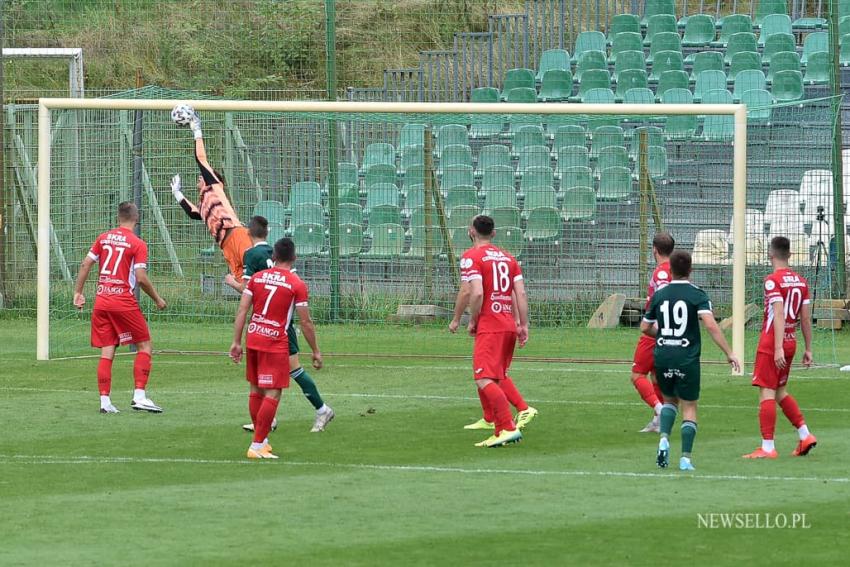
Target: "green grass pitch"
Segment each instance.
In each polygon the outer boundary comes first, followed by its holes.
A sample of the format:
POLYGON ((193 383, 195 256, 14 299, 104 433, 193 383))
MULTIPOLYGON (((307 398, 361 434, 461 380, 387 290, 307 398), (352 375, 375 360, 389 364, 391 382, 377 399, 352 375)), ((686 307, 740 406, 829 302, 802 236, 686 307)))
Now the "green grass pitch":
MULTIPOLYGON (((693 475, 654 467, 656 436, 635 433, 650 417, 628 381, 629 365, 517 362, 512 371, 522 393, 541 412, 521 444, 493 451, 472 447, 484 435, 461 428, 480 414, 466 359, 327 357, 325 370, 311 373, 338 416, 324 434, 309 434, 313 410, 294 388, 286 393, 279 412, 282 424, 272 438, 279 462, 249 462, 243 457, 250 437, 239 428, 247 417, 244 371, 221 356, 156 355, 149 393, 167 411, 159 416, 130 412, 131 358, 123 357, 115 363, 113 400, 124 412, 115 416, 99 415, 93 359, 35 362, 33 322, 4 320, 0 326, 3 365, 0 375, 0 565, 97 564, 182 565, 192 564, 369 565, 524 565, 775 564, 842 564, 846 559, 850 518, 850 399, 845 376, 834 369, 794 370, 791 386, 820 445, 806 458, 790 458, 797 436, 780 412, 777 425, 778 461, 748 462, 739 457, 758 445, 756 394, 747 377, 733 377, 720 365, 706 365, 693 475), (713 513, 806 514, 808 529, 711 529, 699 526, 699 515, 713 513)), ((328 353, 379 347, 391 352, 393 343, 419 339, 422 353, 469 352, 470 340, 431 330, 319 328, 319 339, 328 353)), ((613 349, 630 358, 636 332, 613 332, 609 341, 587 341, 579 352, 552 331, 532 336, 529 353, 571 356, 613 349)), ((204 330, 189 326, 161 333, 192 331, 224 349, 228 337, 225 326, 204 330)), ((678 426, 673 430, 673 464, 678 463, 678 426)))

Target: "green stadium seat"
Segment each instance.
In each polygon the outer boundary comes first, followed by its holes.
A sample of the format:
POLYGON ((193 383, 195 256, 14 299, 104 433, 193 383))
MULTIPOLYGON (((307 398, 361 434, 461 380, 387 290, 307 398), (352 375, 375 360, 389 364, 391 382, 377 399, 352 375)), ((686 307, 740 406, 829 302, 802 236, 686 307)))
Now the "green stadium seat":
MULTIPOLYGON (((649 146, 647 151, 648 155, 648 169, 650 177, 655 180, 662 179, 667 177, 668 169, 667 153, 666 148, 659 146, 649 146)), ((639 154, 635 164, 634 179, 638 179, 640 175, 641 159, 639 154)))
POLYGON ((296 226, 302 224, 315 224, 325 226, 323 205, 312 203, 300 203, 292 207, 292 226, 296 226))
POLYGON ((599 51, 589 51, 580 58, 576 67, 576 71, 574 77, 574 81, 580 83, 582 80, 584 72, 591 70, 603 70, 608 71, 608 66, 605 54, 599 51))
POLYGON ((666 71, 661 76, 658 84, 656 88, 656 97, 659 99, 663 99, 664 93, 672 89, 689 89, 689 82, 688 75, 683 71, 666 71))
POLYGON ((554 178, 552 167, 544 166, 546 167, 532 167, 525 171, 520 184, 520 195, 527 194, 527 192, 536 190, 542 187, 552 187, 554 178))
POLYGON ((633 182, 629 168, 625 167, 614 167, 601 171, 599 186, 599 191, 597 195, 597 199, 602 200, 623 200, 629 198, 632 194, 633 182))
POLYGON ((696 85, 694 91, 694 101, 700 101, 706 92, 719 89, 726 89, 727 81, 725 73, 721 71, 702 71, 697 77, 696 85))
POLYGON ((623 51, 619 53, 614 68, 614 72, 612 76, 613 80, 617 82, 619 74, 626 70, 635 69, 645 70, 646 66, 645 57, 643 51, 633 50, 635 51, 623 51))
POLYGON ((593 88, 588 90, 580 102, 595 104, 612 104, 616 102, 616 98, 614 92, 609 88, 593 88))
POLYGON ((681 39, 677 32, 662 32, 655 35, 650 46, 650 54, 647 60, 648 63, 653 63, 655 57, 657 53, 665 51, 682 51, 681 39))
POLYGON ((655 104, 655 94, 648 88, 632 88, 627 90, 623 98, 623 104, 655 104))
POLYGON ((838 0, 838 5, 839 17, 843 17, 850 16, 850 0, 838 0))
POLYGON ((530 210, 540 207, 547 207, 556 208, 556 193, 553 187, 536 187, 530 190, 525 193, 525 199, 523 209, 526 219, 530 210))
POLYGON ((586 186, 577 186, 566 190, 563 194, 563 200, 561 208, 561 216, 566 221, 587 221, 595 219, 596 209, 596 195, 592 187, 586 186))
POLYGON ((351 203, 340 203, 338 210, 338 224, 361 224, 363 220, 363 212, 362 208, 359 204, 351 203))
POLYGON ((371 235, 374 227, 384 224, 401 224, 401 212, 398 206, 387 204, 382 204, 373 207, 367 214, 369 225, 368 233, 371 235))
POLYGON ((337 167, 337 179, 339 184, 350 184, 359 185, 359 172, 357 164, 346 162, 338 162, 337 167))
POLYGON ((560 149, 565 147, 576 146, 584 146, 587 142, 587 133, 583 126, 577 125, 562 125, 557 127, 554 137, 553 144, 553 152, 555 156, 559 155, 560 149))
POLYGON ((760 30, 760 34, 758 40, 758 44, 763 46, 769 36, 777 34, 792 34, 792 25, 790 17, 785 14, 770 14, 763 21, 760 30))
POLYGON ((274 200, 263 200, 257 202, 253 209, 252 216, 262 216, 270 223, 285 224, 287 214, 287 210, 281 202, 274 200))
POLYGON ((803 16, 793 21, 792 28, 798 31, 802 30, 807 31, 827 27, 827 22, 826 18, 818 17, 803 16))
POLYGON ((459 164, 446 167, 441 178, 440 190, 445 194, 456 187, 472 186, 474 182, 474 175, 472 165, 467 165, 459 164))
POLYGON ((416 166, 422 166, 424 163, 424 146, 422 145, 404 146, 399 163, 398 174, 404 174, 409 169, 416 166))
POLYGON ((624 97, 626 91, 635 88, 647 88, 647 75, 645 69, 629 69, 621 73, 617 82, 617 87, 616 96, 621 99, 624 97))
POLYGON ((582 100, 588 91, 592 89, 610 89, 611 83, 609 72, 607 70, 595 69, 590 69, 583 73, 579 86, 577 98, 578 100, 582 100))
POLYGON ((460 206, 449 210, 447 221, 447 226, 450 236, 453 249, 458 256, 471 246, 468 235, 468 229, 473 218, 480 213, 477 206, 460 206))
POLYGON ((405 124, 400 131, 398 150, 403 157, 406 149, 414 147, 424 147, 425 125, 423 124, 405 124))
POLYGON ((781 71, 785 70, 800 71, 801 67, 799 54, 795 51, 788 52, 781 52, 773 54, 768 70, 767 79, 768 83, 772 83, 775 73, 781 71))
POLYGON ((846 37, 847 41, 843 36, 842 38, 839 51, 839 62, 841 66, 846 66, 850 65, 850 37, 846 37))
POLYGON ((764 73, 760 70, 747 69, 742 71, 736 76, 734 85, 733 98, 736 100, 741 100, 743 93, 752 89, 762 90, 766 88, 766 79, 764 73))
POLYGON ((495 103, 499 102, 499 91, 494 87, 480 87, 472 90, 471 95, 470 102, 479 103, 495 103))
POLYGON ((520 68, 506 70, 503 80, 502 90, 500 95, 502 100, 507 100, 507 95, 512 89, 519 88, 535 88, 535 77, 534 72, 529 69, 520 68))
POLYGON ((707 46, 715 40, 716 34, 715 22, 712 16, 705 14, 695 14, 688 17, 685 26, 685 30, 682 42, 683 47, 700 47, 707 46))
POLYGON ((651 44, 653 37, 659 33, 669 32, 678 33, 677 21, 674 14, 657 14, 651 17, 647 21, 647 31, 644 40, 644 45, 649 46, 651 44))
POLYGON ((525 243, 522 231, 518 226, 512 227, 497 227, 496 233, 492 241, 502 249, 507 251, 517 259, 523 254, 525 243))
POLYGON ((366 205, 363 211, 368 215, 374 207, 382 205, 392 205, 399 208, 400 202, 400 192, 396 185, 389 183, 381 183, 369 187, 366 197, 366 205))
POLYGON ((555 178, 562 179, 563 173, 566 169, 578 166, 585 167, 589 167, 589 150, 584 146, 567 146, 559 149, 557 165, 555 172, 555 178))
POLYGON ((572 94, 573 83, 572 76, 569 70, 547 70, 543 77, 540 92, 537 98, 540 102, 561 101, 565 101, 569 99, 572 94))
POLYGON ((674 0, 646 0, 644 14, 640 25, 646 26, 652 17, 659 14, 667 14, 675 16, 675 9, 674 0))
POLYGON ((388 223, 384 223, 370 228, 372 239, 370 250, 362 255, 366 258, 377 258, 386 259, 399 257, 404 253, 405 237, 405 232, 400 224, 388 223))
MULTIPOLYGON (((667 117, 665 131, 667 139, 691 139, 695 133, 697 121, 696 116, 692 115, 676 115, 667 117)), ((693 104, 693 96, 689 89, 683 88, 675 88, 665 92, 661 100, 662 104, 693 104)))
POLYGON ((313 203, 321 205, 322 201, 321 188, 318 183, 309 181, 299 182, 294 183, 290 191, 289 200, 289 204, 290 208, 305 203, 313 203))
POLYGON ((481 189, 485 196, 489 189, 496 187, 507 186, 514 187, 514 171, 511 166, 499 165, 492 165, 485 168, 483 173, 481 189))
POLYGON ((633 130, 631 134, 631 142, 629 152, 629 159, 636 161, 639 153, 640 145, 640 137, 642 132, 646 132, 647 136, 647 147, 654 147, 652 146, 662 147, 665 145, 663 131, 661 128, 654 126, 641 126, 633 130))
POLYGON ((731 63, 731 60, 734 54, 742 51, 753 52, 758 52, 756 37, 752 32, 741 32, 731 35, 725 50, 724 61, 727 65, 731 63))
MULTIPOLYGON (((503 127, 502 123, 493 121, 492 115, 484 116, 472 117, 469 133, 469 137, 475 139, 489 138, 497 136, 501 133, 503 127)), ((480 87, 472 90, 471 97, 471 102, 476 103, 497 103, 500 101, 498 88, 490 87, 480 87)))
MULTIPOLYGON (((420 208, 413 211, 410 221, 409 229, 408 233, 410 237, 410 247, 405 256, 413 258, 424 258, 426 250, 426 235, 425 216, 424 209, 420 208)), ((442 253, 443 247, 443 241, 439 229, 439 224, 436 215, 436 213, 432 212, 432 255, 438 256, 442 253)))
POLYGON ((365 186, 367 193, 372 186, 380 184, 395 184, 396 180, 396 169, 394 165, 386 164, 376 164, 369 167, 365 173, 365 186))
POLYGON ((613 42, 610 55, 608 59, 609 63, 615 63, 620 52, 627 51, 643 51, 642 37, 639 33, 631 32, 623 32, 616 35, 613 42))
POLYGON ((551 155, 548 146, 541 145, 539 146, 527 146, 520 151, 517 172, 520 177, 530 168, 535 167, 549 167, 551 164, 551 155))
POLYGON ((484 195, 484 211, 492 211, 499 208, 517 208, 517 194, 514 186, 498 186, 489 188, 484 195))
POLYGON ((662 74, 667 71, 684 71, 682 53, 677 51, 663 51, 656 54, 655 58, 652 65, 652 71, 649 77, 649 81, 654 82, 658 82, 662 74))
POLYGON ((726 47, 732 35, 739 33, 752 33, 753 29, 752 21, 749 15, 736 14, 725 16, 722 20, 720 36, 717 41, 711 44, 715 46, 726 47))
POLYGON ((630 14, 619 14, 612 17, 611 21, 608 28, 608 33, 607 42, 609 45, 613 43, 613 39, 618 33, 627 32, 632 32, 640 34, 641 30, 640 21, 637 15, 630 14))
POLYGON ((538 103, 537 92, 535 88, 512 88, 507 93, 506 102, 511 103, 538 103))
POLYGON ((442 175, 442 169, 456 165, 467 165, 471 166, 473 162, 472 157, 472 152, 470 146, 462 144, 453 144, 443 148, 437 173, 438 176, 442 175))
POLYGON ((510 226, 519 226, 521 222, 521 212, 519 208, 515 207, 499 207, 493 209, 488 212, 488 215, 493 219, 495 227, 510 226))
POLYGON ((600 52, 604 55, 606 51, 606 41, 604 35, 598 31, 585 31, 580 33, 576 40, 575 48, 572 59, 573 63, 580 62, 583 55, 588 52, 595 51, 600 52))
POLYGON ((293 238, 297 245, 297 252, 299 257, 314 257, 320 255, 324 248, 324 228, 322 225, 308 224, 303 224, 294 226, 293 234, 293 238))
POLYGON ((445 207, 448 209, 458 206, 466 205, 471 206, 477 206, 478 202, 478 193, 474 186, 456 186, 447 192, 446 197, 446 202, 445 207))
POLYGON ((591 168, 582 166, 573 166, 562 170, 560 185, 560 191, 562 194, 569 189, 576 187, 593 187, 593 181, 591 168))
POLYGON ((590 157, 592 159, 597 159, 602 149, 611 146, 625 146, 625 136, 623 128, 619 126, 600 126, 593 130, 592 135, 590 157))
POLYGON ((347 225, 340 225, 339 246, 339 255, 342 257, 349 257, 359 255, 363 247, 363 227, 359 224, 351 224, 347 225))
MULTIPOLYGON (((730 115, 710 115, 704 117, 702 139, 713 141, 727 141, 731 140, 734 134, 734 117, 730 115)), ((705 104, 732 104, 733 100, 729 91, 724 88, 720 89, 710 90, 704 93, 702 102, 705 104)))
POLYGON ((786 71, 780 71, 774 74, 771 91, 774 98, 779 102, 786 102, 798 100, 803 97, 803 85, 802 74, 798 71, 784 70, 786 71))
POLYGON ((747 106, 748 123, 755 124, 769 124, 771 120, 772 106, 774 102, 772 95, 766 90, 751 89, 742 93, 741 98, 741 102, 747 106))
POLYGON ((359 205, 360 201, 360 195, 359 186, 355 184, 340 184, 338 187, 338 195, 339 203, 355 203, 359 205))
POLYGON ((552 70, 565 71, 569 72, 571 69, 571 64, 570 55, 568 51, 561 49, 551 49, 543 52, 540 59, 536 76, 536 82, 542 82, 546 72, 552 70))
POLYGON ((695 82, 699 72, 711 70, 724 71, 724 67, 723 54, 716 51, 703 51, 695 54, 692 63, 692 69, 690 78, 691 82, 695 82))
POLYGON ((458 124, 448 124, 440 127, 437 131, 437 135, 434 154, 435 153, 436 157, 440 158, 444 148, 453 145, 460 145, 469 146, 468 132, 466 126, 458 124))
POLYGON ((762 60, 764 64, 769 64, 773 55, 780 52, 791 52, 796 50, 796 44, 793 35, 777 33, 767 38, 762 54, 762 60))
POLYGON ((815 52, 809 56, 804 82, 808 84, 828 83, 830 76, 830 54, 827 52, 815 52))
POLYGON ((392 144, 386 143, 372 143, 367 146, 365 152, 363 161, 361 165, 360 173, 365 173, 371 167, 377 165, 391 165, 395 172, 395 165, 396 151, 392 144))
POLYGON ((477 167, 474 173, 475 177, 479 178, 482 177, 484 169, 488 166, 493 165, 500 165, 511 166, 511 160, 510 151, 507 146, 500 144, 493 144, 482 147, 479 153, 477 167))
POLYGON ((738 52, 733 57, 731 61, 729 73, 727 77, 727 82, 734 82, 737 76, 741 71, 748 70, 754 70, 761 71, 762 67, 761 56, 756 52, 738 52))
POLYGON ((829 51, 829 37, 827 32, 815 32, 807 35, 803 44, 803 53, 801 59, 801 65, 806 66, 810 57, 815 53, 829 51))
POLYGON ((412 185, 424 185, 426 173, 424 165, 415 165, 408 169, 402 179, 402 190, 407 191, 408 187, 412 185))
POLYGON ((542 126, 534 125, 523 125, 519 127, 514 136, 511 151, 512 157, 519 157, 520 153, 525 147, 546 145, 544 133, 542 126))
POLYGON ((531 242, 557 241, 560 239, 563 227, 563 222, 560 213, 556 207, 548 207, 544 206, 531 209, 528 213, 526 225, 525 237, 531 242))
POLYGON ((787 15, 787 4, 786 0, 758 0, 754 22, 755 26, 761 26, 766 17, 773 14, 782 14, 787 15))
POLYGON ((629 162, 628 153, 626 148, 622 146, 608 146, 600 150, 599 155, 596 161, 596 176, 599 177, 602 171, 611 167, 629 167, 629 162))
POLYGON ((418 184, 412 184, 406 187, 405 207, 402 212, 406 215, 409 216, 414 209, 425 206, 425 188, 424 184, 420 183, 418 184))
POLYGON ((840 43, 843 43, 843 36, 850 34, 850 16, 844 16, 840 18, 839 25, 839 33, 840 43))

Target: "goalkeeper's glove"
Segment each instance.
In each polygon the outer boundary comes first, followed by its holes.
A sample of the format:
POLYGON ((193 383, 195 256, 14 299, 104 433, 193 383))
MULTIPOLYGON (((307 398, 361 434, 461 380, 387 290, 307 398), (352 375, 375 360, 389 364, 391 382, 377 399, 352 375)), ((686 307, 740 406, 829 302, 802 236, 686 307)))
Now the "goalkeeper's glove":
POLYGON ((181 179, 179 174, 172 177, 171 184, 171 191, 174 197, 178 203, 184 200, 185 198, 181 190, 181 179))
POLYGON ((198 112, 193 112, 193 116, 189 124, 189 127, 192 132, 195 140, 203 138, 201 127, 201 120, 197 113, 198 112))

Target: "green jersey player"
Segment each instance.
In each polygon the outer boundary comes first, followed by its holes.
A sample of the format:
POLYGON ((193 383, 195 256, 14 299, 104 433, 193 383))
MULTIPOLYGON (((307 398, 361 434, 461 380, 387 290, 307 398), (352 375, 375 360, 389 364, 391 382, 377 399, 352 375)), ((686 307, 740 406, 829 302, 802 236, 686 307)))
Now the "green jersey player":
POLYGON ((654 294, 641 325, 641 332, 656 339, 654 354, 656 374, 664 400, 660 416, 660 438, 657 455, 657 466, 667 468, 669 461, 669 437, 680 405, 683 419, 681 428, 682 444, 681 470, 695 470, 690 460, 697 429, 697 406, 700 390, 701 320, 714 342, 722 349, 733 369, 737 371, 741 364, 732 352, 713 315, 711 304, 706 293, 688 280, 691 272, 691 256, 688 252, 676 250, 670 257, 670 268, 674 280, 654 294))

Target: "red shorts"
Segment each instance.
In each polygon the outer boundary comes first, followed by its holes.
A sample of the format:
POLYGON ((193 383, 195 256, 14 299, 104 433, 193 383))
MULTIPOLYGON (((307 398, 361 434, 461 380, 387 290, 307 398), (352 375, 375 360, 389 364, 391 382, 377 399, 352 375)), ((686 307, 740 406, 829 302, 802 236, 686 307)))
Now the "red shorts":
POLYGON ((775 390, 786 385, 788 381, 790 369, 795 353, 796 345, 791 346, 785 346, 785 356, 786 364, 784 369, 778 369, 774 361, 773 355, 761 352, 757 352, 754 366, 752 385, 754 386, 767 388, 775 390))
POLYGON ((656 345, 655 339, 646 335, 642 335, 638 341, 633 360, 632 372, 641 375, 646 375, 654 371, 654 349, 656 345))
POLYGON ((482 379, 501 380, 506 378, 513 357, 517 336, 516 332, 501 332, 477 334, 474 342, 473 363, 474 379, 482 379))
POLYGON ((264 389, 283 389, 288 388, 290 383, 289 356, 288 352, 268 352, 249 349, 247 351, 246 378, 251 384, 264 389))
POLYGON ((140 343, 150 340, 150 333, 145 319, 140 309, 124 311, 109 311, 94 309, 91 318, 91 345, 96 348, 140 343))

